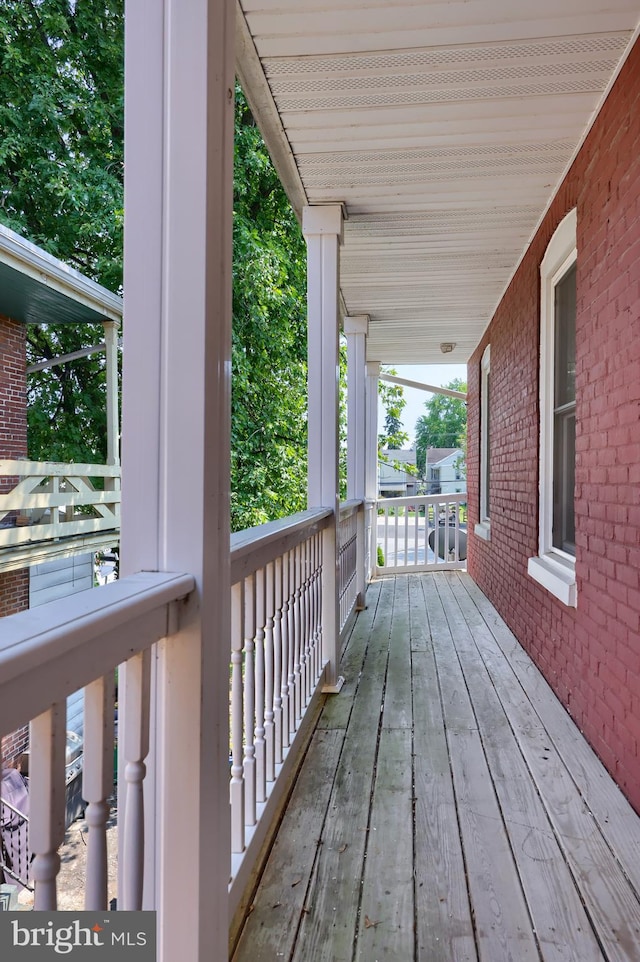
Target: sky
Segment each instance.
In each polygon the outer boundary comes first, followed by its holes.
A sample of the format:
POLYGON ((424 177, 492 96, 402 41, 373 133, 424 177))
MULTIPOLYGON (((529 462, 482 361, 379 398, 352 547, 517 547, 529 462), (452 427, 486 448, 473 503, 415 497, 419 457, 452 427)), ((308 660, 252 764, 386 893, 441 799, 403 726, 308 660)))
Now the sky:
MULTIPOLYGON (((443 386, 449 383, 456 377, 466 381, 467 373, 466 365, 458 364, 442 364, 440 365, 393 365, 398 376, 436 386, 443 386)), ((410 440, 404 447, 412 447, 414 442, 416 420, 425 413, 424 404, 432 395, 412 388, 403 387, 404 394, 407 404, 403 411, 402 419, 405 431, 409 434, 410 440)), ((379 412, 379 426, 384 424, 384 412, 381 406, 379 412)))

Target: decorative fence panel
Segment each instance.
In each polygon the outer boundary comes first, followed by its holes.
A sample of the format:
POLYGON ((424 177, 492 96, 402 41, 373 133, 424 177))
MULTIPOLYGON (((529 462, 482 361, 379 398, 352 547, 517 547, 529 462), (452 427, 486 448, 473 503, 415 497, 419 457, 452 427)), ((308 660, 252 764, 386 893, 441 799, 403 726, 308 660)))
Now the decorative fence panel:
POLYGON ((0 479, 5 479, 0 496, 0 548, 28 544, 35 541, 120 529, 120 466, 81 464, 65 464, 19 460, 1 460, 0 465, 0 479), (95 483, 101 478, 101 487, 95 483))

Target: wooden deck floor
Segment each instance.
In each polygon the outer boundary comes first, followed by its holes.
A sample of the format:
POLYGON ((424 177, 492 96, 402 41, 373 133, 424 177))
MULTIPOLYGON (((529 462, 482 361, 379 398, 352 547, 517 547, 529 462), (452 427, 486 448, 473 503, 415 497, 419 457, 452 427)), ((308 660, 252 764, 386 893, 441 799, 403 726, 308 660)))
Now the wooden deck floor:
POLYGON ((484 596, 465 573, 445 572, 384 579, 369 587, 367 610, 359 616, 343 659, 344 689, 326 703, 234 956, 234 962, 478 962, 640 962, 640 820, 625 801, 543 679, 484 596))

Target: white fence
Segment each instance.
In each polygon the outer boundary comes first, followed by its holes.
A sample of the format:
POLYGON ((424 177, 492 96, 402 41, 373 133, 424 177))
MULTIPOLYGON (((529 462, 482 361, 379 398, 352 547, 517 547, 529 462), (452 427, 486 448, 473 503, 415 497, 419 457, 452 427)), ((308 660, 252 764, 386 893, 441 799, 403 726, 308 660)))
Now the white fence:
MULTIPOLYGON (((120 881, 118 909, 139 909, 142 904, 144 853, 144 785, 151 733, 151 658, 154 642, 165 638, 168 646, 179 629, 178 602, 194 589, 194 579, 188 575, 142 573, 5 619, 0 644, 0 732, 8 733, 31 722, 29 843, 36 909, 56 909, 59 850, 64 835, 66 718, 66 697, 80 688, 85 689, 83 798, 87 801, 88 849, 85 908, 107 909, 106 830, 113 779, 115 669, 121 664, 120 689, 126 686, 126 720, 119 733, 120 768, 126 783, 126 803, 119 838, 120 881)), ((345 633, 358 605, 359 582, 364 580, 365 505, 358 501, 342 506, 337 524, 330 509, 313 510, 233 535, 231 544, 232 628, 230 643, 230 795, 232 816, 230 910, 236 911, 269 829, 286 795, 288 780, 321 698, 330 632, 323 623, 323 579, 338 569, 339 626, 345 633)))
POLYGON ((467 494, 463 493, 382 499, 377 502, 377 517, 374 521, 374 542, 376 553, 376 569, 378 573, 399 573, 409 571, 440 570, 465 567, 467 550, 466 509, 467 494))
POLYGON ((120 466, 39 462, 18 459, 0 461, 0 509, 0 547, 11 547, 43 540, 115 530, 120 527, 120 466), (96 487, 96 479, 102 479, 103 488, 96 487))
POLYGON ((31 878, 35 883, 35 909, 51 910, 57 907, 58 850, 63 841, 65 828, 66 697, 83 686, 85 690, 83 797, 89 803, 86 812, 88 832, 85 909, 107 909, 106 825, 109 813, 108 798, 113 791, 114 737, 114 683, 116 666, 127 663, 126 682, 129 706, 126 730, 120 744, 128 790, 124 822, 120 829, 123 891, 119 893, 118 908, 134 910, 142 908, 143 822, 143 783, 150 728, 150 656, 152 644, 177 632, 178 616, 175 603, 191 592, 195 582, 190 575, 140 573, 94 590, 86 591, 3 620, 0 647, 0 733, 7 734, 31 721, 29 774, 30 782, 29 838, 31 878))

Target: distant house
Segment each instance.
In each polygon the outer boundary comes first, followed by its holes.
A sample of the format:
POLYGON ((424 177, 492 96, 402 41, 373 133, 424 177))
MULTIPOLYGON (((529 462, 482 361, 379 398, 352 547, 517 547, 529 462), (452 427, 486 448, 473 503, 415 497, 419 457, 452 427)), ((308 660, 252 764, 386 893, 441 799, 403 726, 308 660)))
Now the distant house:
POLYGON ((403 450, 383 449, 380 454, 378 480, 379 497, 401 497, 415 495, 418 491, 419 478, 416 469, 416 449, 403 450), (402 465, 407 465, 407 469, 403 469, 402 465))
POLYGON ((459 448, 429 448, 426 453, 425 470, 425 477, 427 494, 466 492, 466 481, 464 469, 464 451, 459 448))

